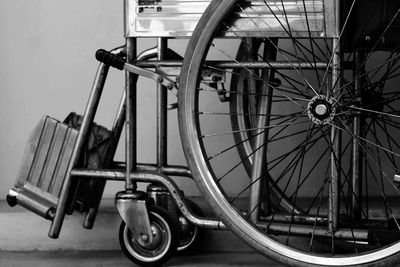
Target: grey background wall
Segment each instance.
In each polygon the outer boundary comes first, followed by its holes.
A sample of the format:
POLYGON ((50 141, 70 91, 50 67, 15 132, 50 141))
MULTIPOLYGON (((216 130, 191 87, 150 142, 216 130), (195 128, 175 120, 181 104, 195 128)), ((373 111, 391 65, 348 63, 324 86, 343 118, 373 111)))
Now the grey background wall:
MULTIPOLYGON (((26 141, 30 132, 42 116, 46 114, 62 121, 70 111, 83 112, 98 64, 93 55, 98 48, 110 49, 123 44, 123 1, 107 0, 72 0, 68 1, 56 0, 51 1, 41 0, 0 1, 0 199, 4 199, 9 189, 15 181, 26 141)), ((143 162, 155 162, 155 91, 154 82, 142 78, 139 83, 139 113, 138 120, 139 160, 143 162)), ((95 121, 107 127, 111 126, 123 88, 124 76, 122 72, 111 71, 108 79, 99 111, 95 121)), ((177 131, 176 110, 169 113, 170 164, 185 164, 177 131)), ((187 195, 197 195, 198 193, 192 182, 179 179, 179 183, 187 195)), ((109 182, 104 197, 110 197, 123 187, 123 183, 109 182)), ((139 40, 139 51, 155 45, 155 39, 139 40)), ((116 159, 123 160, 125 152, 119 147, 116 159)), ((174 96, 170 95, 172 101, 174 96)))

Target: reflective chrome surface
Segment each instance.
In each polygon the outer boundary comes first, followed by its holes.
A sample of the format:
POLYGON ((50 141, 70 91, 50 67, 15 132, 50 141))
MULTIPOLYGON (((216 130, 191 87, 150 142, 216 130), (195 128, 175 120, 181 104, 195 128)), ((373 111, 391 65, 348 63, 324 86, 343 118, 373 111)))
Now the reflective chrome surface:
MULTIPOLYGON (((253 0, 249 2, 248 7, 241 10, 239 9, 233 25, 227 27, 227 31, 223 35, 237 37, 237 35, 250 36, 257 36, 268 33, 269 36, 286 36, 287 26, 289 23, 291 32, 296 32, 296 36, 309 36, 308 27, 314 37, 321 37, 325 35, 332 36, 334 33, 335 18, 334 13, 334 1, 328 0, 314 0, 304 1, 294 0, 272 1, 253 0), (234 29, 234 33, 229 31, 229 28, 234 29), (308 26, 306 18, 307 16, 309 25, 308 26), (323 28, 326 24, 326 30, 323 28), (267 2, 268 6, 264 3, 267 2)), ((149 5, 139 4, 139 0, 125 0, 125 37, 190 37, 201 16, 212 0, 162 0, 155 4, 149 5)))
MULTIPOLYGON (((195 225, 209 229, 218 230, 227 230, 227 226, 223 222, 216 219, 203 218, 193 213, 186 201, 184 196, 182 192, 174 181, 169 177, 163 174, 154 173, 148 172, 140 172, 136 173, 131 173, 129 178, 134 181, 137 182, 158 183, 161 184, 167 188, 180 211, 185 218, 190 222, 195 225)), ((120 170, 100 170, 75 169, 71 171, 71 176, 80 177, 86 177, 119 181, 125 180, 125 174, 120 170)))
POLYGON ((115 203, 116 206, 120 215, 132 233, 135 240, 137 240, 141 245, 151 244, 153 240, 152 230, 150 225, 150 221, 147 209, 147 194, 140 191, 134 192, 128 193, 130 192, 121 191, 116 194, 115 203))

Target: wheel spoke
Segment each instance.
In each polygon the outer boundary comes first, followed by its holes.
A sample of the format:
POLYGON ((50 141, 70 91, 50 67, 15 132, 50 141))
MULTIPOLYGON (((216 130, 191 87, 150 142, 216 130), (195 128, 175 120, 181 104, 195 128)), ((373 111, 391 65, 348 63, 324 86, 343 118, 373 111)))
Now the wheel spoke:
POLYGON ((231 134, 243 132, 248 131, 260 130, 265 129, 263 130, 277 128, 288 126, 291 126, 308 123, 308 120, 304 121, 278 124, 262 127, 258 127, 242 130, 232 131, 228 131, 220 133, 210 134, 203 135, 200 137, 205 138, 214 137, 227 135, 231 135, 231 134))
MULTIPOLYGON (((257 248, 277 247, 276 254, 289 251, 297 254, 304 264, 337 264, 340 258, 346 266, 386 262, 394 255, 387 252, 395 246, 400 233, 398 220, 400 212, 396 205, 400 190, 393 180, 393 175, 400 175, 400 143, 396 138, 400 132, 400 91, 396 89, 400 75, 400 45, 391 43, 399 38, 389 36, 400 11, 388 10, 375 1, 368 3, 359 0, 341 1, 342 7, 336 2, 313 0, 285 1, 234 1, 222 0, 213 2, 211 10, 230 10, 232 16, 215 17, 210 13, 211 22, 203 22, 205 32, 197 31, 190 44, 194 51, 188 51, 189 58, 184 60, 188 73, 181 73, 184 93, 180 92, 179 107, 185 151, 190 157, 189 165, 206 196, 212 199, 218 215, 230 222, 239 234, 246 228, 246 241, 263 244, 257 248), (227 103, 218 102, 221 89, 208 81, 215 71, 222 77, 227 103), (377 14, 382 10, 387 11, 387 20, 378 25, 377 14), (332 12, 326 17, 327 8, 344 8, 338 13, 332 12), (362 12, 371 16, 353 18, 362 12), (323 263, 308 259, 327 259, 323 263), (330 25, 332 16, 338 25, 330 25), (369 43, 364 36, 370 37, 374 41, 369 43), (371 34, 375 26, 380 32, 371 34), (272 241, 272 235, 281 236, 272 241), (377 9, 371 10, 376 3, 377 9)), ((397 10, 400 5, 393 2, 386 5, 397 10)), ((290 258, 288 263, 296 265, 298 259, 290 258)))
MULTIPOLYGON (((255 27, 259 29, 260 32, 264 33, 265 36, 264 36, 272 45, 273 43, 267 33, 264 32, 259 26, 245 11, 242 6, 238 5, 238 6, 241 10, 243 14, 245 14, 254 25, 255 27)), ((315 95, 318 95, 317 91, 316 91, 301 73, 297 67, 293 64, 293 68, 298 74, 300 78, 301 79, 302 79, 304 83, 304 87, 306 88, 310 87, 313 91, 315 95)), ((283 57, 288 63, 292 63, 292 61, 285 55, 281 53, 283 57)), ((280 52, 279 47, 276 46, 277 51, 280 52)), ((290 33, 289 36, 291 38, 293 37, 290 33)), ((269 5, 267 3, 267 5, 269 9, 269 5)), ((274 15, 273 11, 272 12, 274 15)))

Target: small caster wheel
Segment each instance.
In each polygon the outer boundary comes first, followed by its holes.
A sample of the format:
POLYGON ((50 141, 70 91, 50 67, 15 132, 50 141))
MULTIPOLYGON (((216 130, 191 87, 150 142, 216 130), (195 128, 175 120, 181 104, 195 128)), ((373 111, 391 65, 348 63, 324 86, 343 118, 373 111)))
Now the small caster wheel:
POLYGON ((153 242, 145 246, 133 238, 134 237, 124 221, 122 221, 119 231, 119 240, 123 251, 128 258, 133 262, 141 266, 159 266, 169 260, 175 252, 176 252, 179 240, 179 224, 164 210, 158 207, 153 206, 148 209, 149 216, 153 237, 153 242))
MULTIPOLYGON (((203 229, 191 223, 184 217, 180 215, 179 219, 181 227, 181 231, 179 243, 178 248, 178 253, 186 255, 191 254, 195 251, 198 245, 202 235, 201 233, 203 229)), ((186 199, 189 206, 193 213, 201 217, 204 217, 204 214, 201 208, 194 202, 188 199, 186 199)))

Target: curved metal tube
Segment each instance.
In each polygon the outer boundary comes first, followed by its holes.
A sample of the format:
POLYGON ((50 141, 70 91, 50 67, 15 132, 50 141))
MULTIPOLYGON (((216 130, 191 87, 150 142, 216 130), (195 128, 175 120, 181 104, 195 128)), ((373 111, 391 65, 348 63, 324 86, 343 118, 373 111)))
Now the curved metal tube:
MULTIPOLYGON (((199 217, 193 213, 186 201, 180 189, 172 179, 165 175, 157 173, 145 172, 140 172, 138 173, 131 173, 130 178, 136 182, 160 183, 166 187, 170 193, 180 211, 185 218, 192 223, 200 227, 217 230, 227 230, 227 228, 222 221, 207 218, 203 218, 199 217)), ((125 181, 125 173, 121 171, 107 170, 93 170, 79 169, 75 169, 71 171, 71 176, 87 177, 94 178, 101 178, 110 180, 125 181)))

